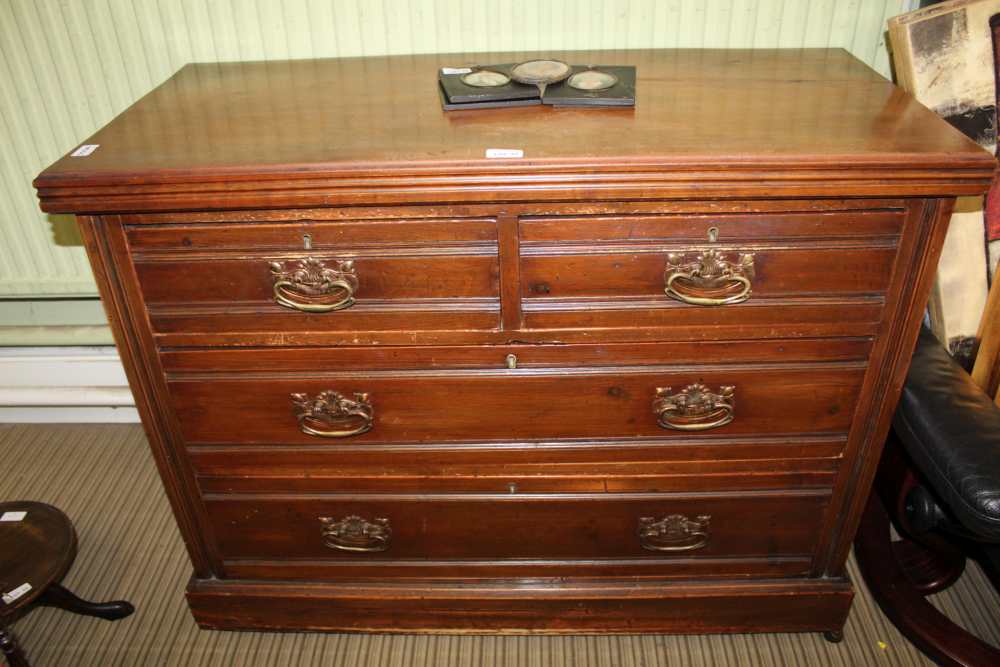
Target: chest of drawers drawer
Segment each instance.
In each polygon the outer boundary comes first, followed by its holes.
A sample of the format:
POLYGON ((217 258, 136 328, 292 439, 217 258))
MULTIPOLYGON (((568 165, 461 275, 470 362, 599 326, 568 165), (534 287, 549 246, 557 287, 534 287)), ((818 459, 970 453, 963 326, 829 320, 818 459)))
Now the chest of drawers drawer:
POLYGON ((792 491, 731 494, 601 494, 597 495, 567 494, 530 496, 491 495, 347 496, 209 496, 205 504, 225 560, 270 559, 398 561, 402 560, 508 560, 529 559, 574 561, 665 558, 687 555, 708 558, 747 558, 810 557, 818 539, 817 517, 822 515, 829 497, 828 491, 792 491))
POLYGON ((692 216, 688 215, 559 217, 523 217, 519 223, 523 298, 581 298, 596 299, 670 297, 673 301, 695 305, 721 305, 781 297, 882 295, 887 287, 903 217, 898 210, 848 211, 842 212, 727 214, 692 216))
MULTIPOLYGON (((697 248, 688 243, 675 246, 655 245, 626 245, 612 246, 574 245, 524 250, 522 262, 523 298, 611 300, 616 299, 662 299, 665 295, 676 301, 693 305, 726 305, 754 299, 792 298, 814 296, 867 296, 884 294, 895 254, 895 246, 857 246, 848 244, 823 247, 818 241, 810 245, 794 246, 743 243, 697 248)), ((663 306, 673 305, 664 299, 663 306)))
POLYGON ((353 443, 475 441, 568 438, 650 437, 692 433, 736 435, 759 434, 844 433, 849 427, 864 374, 863 364, 845 364, 744 367, 637 367, 578 371, 568 367, 539 370, 423 371, 377 371, 303 376, 272 375, 222 379, 174 379, 169 382, 173 405, 186 441, 196 445, 241 442, 315 444, 348 438, 353 443))
POLYGON ((359 331, 496 329, 499 316, 499 267, 495 225, 491 220, 395 221, 369 227, 359 222, 310 222, 275 224, 234 223, 217 227, 178 225, 174 227, 132 228, 129 235, 137 279, 155 331, 165 333, 294 331, 359 331))
POLYGON ((526 327, 555 330, 586 328, 619 329, 657 327, 663 336, 742 337, 817 335, 866 335, 874 331, 895 258, 898 237, 903 218, 899 209, 800 213, 762 212, 751 214, 555 217, 525 217, 520 220, 521 285, 526 327))
MULTIPOLYGON (((162 258, 155 261, 138 261, 136 267, 145 300, 155 313, 171 307, 177 310, 186 306, 216 307, 229 310, 281 306, 299 313, 348 311, 326 319, 334 327, 338 319, 350 317, 353 306, 395 306, 400 308, 436 300, 455 300, 454 307, 462 306, 461 300, 488 300, 497 298, 497 257, 489 252, 483 255, 405 251, 399 254, 383 251, 376 254, 343 253, 335 257, 311 253, 303 258, 302 254, 228 257, 216 255, 202 258, 162 258), (313 287, 316 297, 309 294, 307 287, 313 287)), ((290 317, 285 320, 289 325, 296 320, 290 317)))

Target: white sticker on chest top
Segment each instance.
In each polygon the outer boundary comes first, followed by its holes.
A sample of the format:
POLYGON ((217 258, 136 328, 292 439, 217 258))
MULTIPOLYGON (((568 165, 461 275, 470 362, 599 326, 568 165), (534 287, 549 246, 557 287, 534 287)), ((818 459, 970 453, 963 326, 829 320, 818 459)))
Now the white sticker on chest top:
POLYGON ((27 512, 25 511, 10 511, 8 512, 4 512, 0 517, 0 522, 18 522, 23 520, 26 516, 27 512))
POLYGON ((99 148, 99 144, 87 144, 81 146, 74 151, 70 155, 73 157, 86 157, 92 154, 99 148))
POLYGON ((486 158, 523 158, 524 154, 524 151, 520 149, 511 149, 492 148, 486 149, 485 154, 486 158))

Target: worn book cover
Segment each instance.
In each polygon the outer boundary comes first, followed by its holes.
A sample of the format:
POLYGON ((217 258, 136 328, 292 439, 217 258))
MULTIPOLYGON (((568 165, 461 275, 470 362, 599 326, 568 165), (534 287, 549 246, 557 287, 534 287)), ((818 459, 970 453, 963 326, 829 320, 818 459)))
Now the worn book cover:
MULTIPOLYGON (((991 152, 996 150, 996 101, 993 47, 989 19, 1000 11, 1000 0, 951 0, 889 19, 889 38, 897 83, 961 131, 991 152)), ((982 197, 964 197, 958 199, 940 262, 936 286, 930 302, 931 323, 936 335, 956 353, 974 340, 985 303, 988 289, 988 266, 996 267, 997 252, 1000 248, 1000 228, 988 230, 984 218, 984 203, 982 197)))

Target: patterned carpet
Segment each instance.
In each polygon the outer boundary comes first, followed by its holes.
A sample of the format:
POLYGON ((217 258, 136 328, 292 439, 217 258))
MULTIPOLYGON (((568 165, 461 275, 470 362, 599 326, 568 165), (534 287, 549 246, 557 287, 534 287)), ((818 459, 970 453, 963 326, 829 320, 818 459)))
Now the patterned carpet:
MULTIPOLYGON (((75 523, 80 539, 79 556, 64 583, 83 597, 102 600, 127 598, 139 609, 131 618, 112 623, 45 608, 36 610, 13 626, 35 667, 140 665, 215 666, 259 666, 366 665, 444 667, 452 665, 614 667, 753 665, 930 665, 877 610, 861 583, 841 645, 830 645, 817 634, 791 635, 542 637, 349 635, 339 634, 226 633, 199 630, 188 613, 182 593, 191 570, 142 433, 138 425, 0 425, 0 499, 40 500, 61 507, 75 523)), ((937 603, 953 618, 986 639, 1000 644, 1000 600, 978 570, 972 567, 955 587, 938 596, 937 603)), ((852 579, 861 582, 852 562, 852 579)))

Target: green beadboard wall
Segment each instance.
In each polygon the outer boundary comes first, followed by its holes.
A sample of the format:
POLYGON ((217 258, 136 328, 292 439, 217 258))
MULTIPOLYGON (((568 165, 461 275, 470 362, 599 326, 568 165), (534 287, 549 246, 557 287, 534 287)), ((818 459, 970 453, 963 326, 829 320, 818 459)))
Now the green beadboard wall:
POLYGON ((38 210, 30 180, 41 170, 188 62, 325 57, 433 52, 670 47, 764 48, 844 47, 887 77, 890 70, 883 37, 887 19, 917 4, 913 0, 445 0, 0 0, 0 136, 5 150, 0 151, 0 296, 38 297, 97 293, 71 220, 64 216, 45 216, 38 210))

